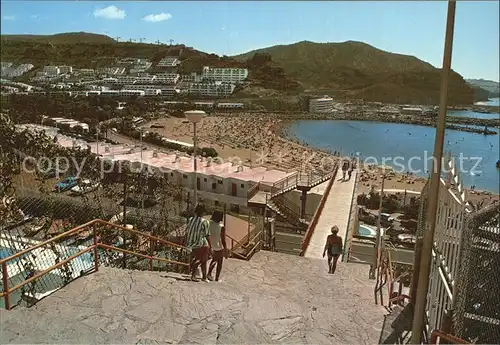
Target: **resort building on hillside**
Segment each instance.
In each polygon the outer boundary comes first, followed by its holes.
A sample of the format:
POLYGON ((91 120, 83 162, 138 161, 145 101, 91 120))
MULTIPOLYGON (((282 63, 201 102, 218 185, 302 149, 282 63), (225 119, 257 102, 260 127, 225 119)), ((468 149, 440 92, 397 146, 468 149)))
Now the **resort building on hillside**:
POLYGON ((213 82, 211 83, 189 83, 189 85, 186 85, 188 93, 192 95, 204 96, 213 97, 225 97, 230 96, 233 92, 235 88, 235 84, 229 84, 218 82, 213 82))
POLYGON ((59 67, 57 66, 45 66, 43 69, 43 73, 48 76, 55 76, 59 75, 60 71, 59 67))
POLYGON ((328 96, 324 96, 324 97, 316 99, 311 99, 309 105, 309 112, 312 113, 328 113, 333 112, 334 106, 334 99, 328 96))
POLYGON ((248 76, 248 69, 238 68, 214 68, 207 66, 203 67, 202 76, 203 80, 230 83, 238 83, 244 81, 248 76))
POLYGON ((181 63, 177 57, 166 57, 162 59, 161 59, 157 65, 157 67, 175 67, 179 65, 181 63))

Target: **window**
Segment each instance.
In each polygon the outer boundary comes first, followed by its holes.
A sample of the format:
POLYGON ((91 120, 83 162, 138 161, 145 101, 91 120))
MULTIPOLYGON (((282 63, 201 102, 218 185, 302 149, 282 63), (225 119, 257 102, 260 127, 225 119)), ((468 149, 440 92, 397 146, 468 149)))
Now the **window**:
POLYGON ((215 190, 216 188, 216 183, 212 183, 212 189, 215 190))
POLYGON ((217 199, 214 203, 215 206, 220 206, 219 200, 218 202, 217 199))
POLYGON ((207 178, 204 178, 204 182, 207 182, 207 178))
POLYGON ((244 184, 241 184, 240 187, 243 188, 244 188, 244 184))
POLYGON ((187 179, 187 175, 185 173, 183 176, 184 179, 187 179))
POLYGON ((218 180, 217 183, 221 185, 223 184, 222 180, 218 180))

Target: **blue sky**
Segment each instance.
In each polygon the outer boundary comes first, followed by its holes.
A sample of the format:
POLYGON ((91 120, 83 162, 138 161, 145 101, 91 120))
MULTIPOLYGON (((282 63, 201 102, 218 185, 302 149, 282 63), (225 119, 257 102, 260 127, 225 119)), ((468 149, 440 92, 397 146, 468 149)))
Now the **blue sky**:
MULTIPOLYGON (((375 2, 264 2, 236 1, 214 2, 207 1, 163 2, 117 2, 30 1, 1 0, 1 34, 47 34, 80 31, 100 33, 124 39, 144 37, 148 42, 173 40, 206 52, 230 55, 277 44, 287 44, 305 40, 317 42, 340 42, 348 40, 362 41, 384 50, 416 56, 436 66, 442 65, 442 57, 447 4, 443 1, 375 2)), ((466 78, 482 78, 499 81, 499 1, 458 1, 457 6, 453 61, 452 67, 466 78)))

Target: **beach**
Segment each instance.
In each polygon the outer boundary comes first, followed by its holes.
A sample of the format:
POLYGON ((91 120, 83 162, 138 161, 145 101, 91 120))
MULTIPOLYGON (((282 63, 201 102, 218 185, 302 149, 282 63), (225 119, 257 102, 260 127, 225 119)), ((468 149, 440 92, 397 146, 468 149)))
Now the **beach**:
MULTIPOLYGON (((197 126, 198 147, 208 146, 216 149, 220 157, 225 160, 237 157, 246 165, 251 167, 264 166, 291 172, 305 167, 309 170, 313 169, 325 171, 331 166, 332 162, 340 158, 340 149, 332 154, 326 151, 315 149, 288 137, 287 128, 290 123, 268 114, 241 113, 237 116, 225 116, 221 113, 206 117, 197 126)), ((410 174, 403 174, 392 172, 390 168, 371 165, 360 166, 360 183, 358 187, 358 193, 368 193, 372 188, 380 189, 382 181, 382 173, 386 175, 384 189, 405 190, 420 192, 425 184, 426 178, 421 177, 410 174)), ((142 126, 145 131, 156 132, 167 138, 189 143, 193 143, 193 127, 185 118, 167 117, 152 121, 142 126), (150 128, 151 125, 159 125, 165 128, 150 128)), ((474 203, 483 198, 487 204, 498 199, 498 195, 485 191, 467 191, 468 199, 474 203)))

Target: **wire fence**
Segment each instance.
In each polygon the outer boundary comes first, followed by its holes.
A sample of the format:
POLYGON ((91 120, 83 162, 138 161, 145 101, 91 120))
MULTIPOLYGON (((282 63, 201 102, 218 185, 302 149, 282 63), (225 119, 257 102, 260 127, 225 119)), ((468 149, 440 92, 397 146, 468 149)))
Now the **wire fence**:
POLYGON ((453 313, 454 325, 454 332, 458 337, 474 343, 489 344, 500 344, 500 338, 500 205, 497 203, 470 214, 466 222, 463 232, 460 256, 460 274, 454 294, 455 306, 453 313))

